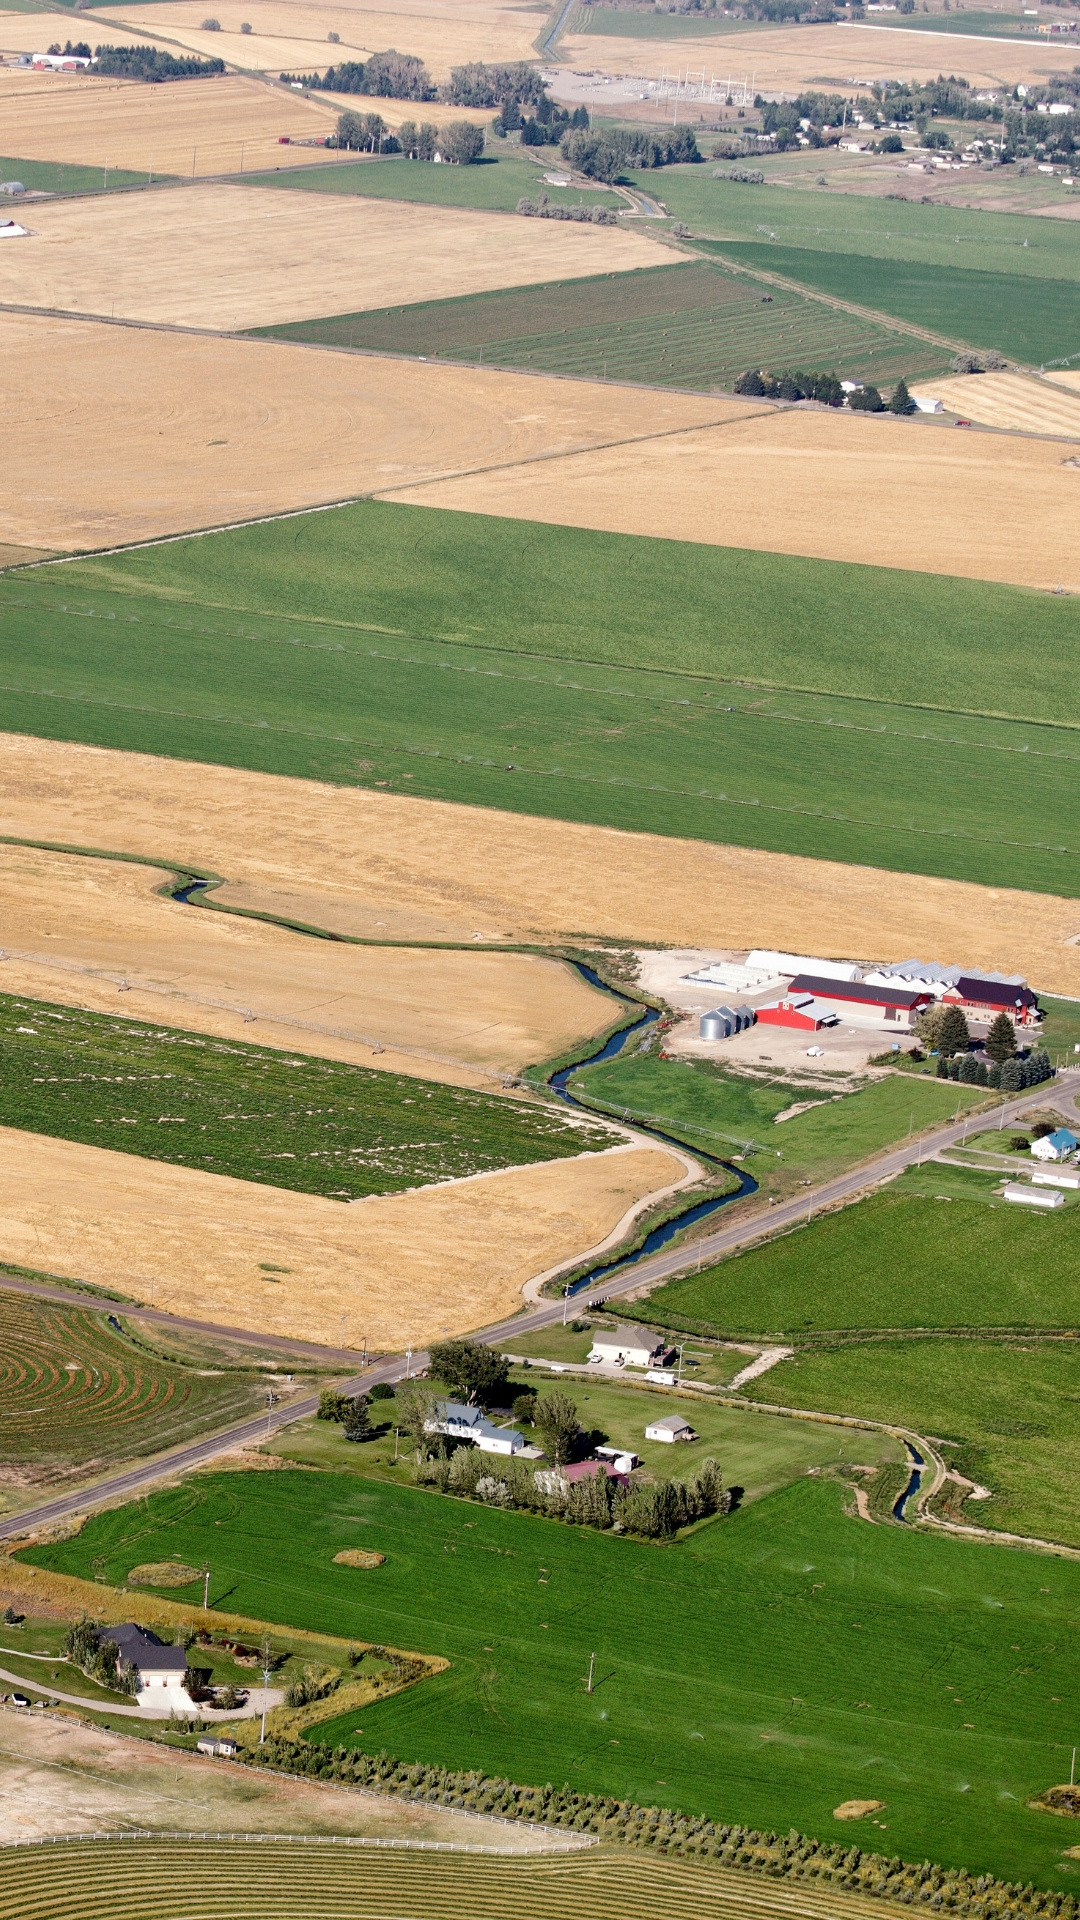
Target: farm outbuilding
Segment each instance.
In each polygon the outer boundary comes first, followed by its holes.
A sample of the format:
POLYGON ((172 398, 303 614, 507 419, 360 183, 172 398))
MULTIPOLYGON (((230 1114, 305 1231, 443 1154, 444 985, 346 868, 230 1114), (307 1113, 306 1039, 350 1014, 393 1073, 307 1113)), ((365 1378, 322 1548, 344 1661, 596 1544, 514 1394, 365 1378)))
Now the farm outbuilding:
POLYGON ((1022 1183, 1007 1183, 1003 1190, 1003 1198, 1008 1202, 1043 1208, 1057 1208, 1064 1205, 1064 1195, 1061 1191, 1022 1183))
POLYGON ((735 1008, 725 1005, 702 1014, 699 1024, 699 1038, 706 1041, 713 1041, 728 1038, 747 1029, 755 1023, 756 1015, 753 1009, 746 1005, 735 1008))
POLYGON ((645 1429, 645 1438, 665 1443, 688 1442, 695 1440, 697 1436, 690 1424, 682 1415, 670 1415, 650 1423, 645 1429))
POLYGON ((934 995, 926 989, 872 986, 856 981, 833 981, 825 977, 805 973, 794 978, 791 985, 791 995, 811 995, 835 1004, 837 1012, 846 1020, 877 1025, 881 1021, 894 1022, 909 1028, 913 1027, 920 1013, 933 1002, 934 995))
POLYGON ((793 979, 796 975, 809 974, 821 979, 857 982, 862 979, 862 972, 855 963, 846 961, 833 961, 775 950, 750 950, 746 967, 793 979))
POLYGON ((824 1004, 810 995, 793 995, 758 1008, 757 1019, 761 1024, 816 1031, 824 1027, 837 1024, 838 1017, 835 1009, 824 1004))

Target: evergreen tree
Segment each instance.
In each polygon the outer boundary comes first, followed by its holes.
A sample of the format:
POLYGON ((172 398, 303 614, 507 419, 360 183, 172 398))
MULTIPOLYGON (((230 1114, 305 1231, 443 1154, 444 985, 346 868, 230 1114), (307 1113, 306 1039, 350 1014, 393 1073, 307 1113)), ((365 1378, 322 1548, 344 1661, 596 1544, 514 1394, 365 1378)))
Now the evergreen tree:
POLYGON ((1002 1092, 1009 1093, 1015 1093, 1021 1091, 1025 1085, 1024 1067, 1020 1060, 1014 1055, 1002 1063, 1000 1071, 1000 1087, 1002 1092))
POLYGON ((1016 1037, 1014 1025, 1009 1015, 1003 1011, 995 1018, 990 1028, 985 1045, 985 1050, 989 1057, 1000 1064, 1016 1053, 1016 1037))
MULTIPOLYGON (((915 411, 915 402, 912 400, 905 380, 901 378, 897 383, 889 403, 889 411, 895 415, 907 416, 915 411)), ((899 144, 894 150, 900 150, 899 144)))
POLYGON ((970 1034, 967 1021, 960 1007, 950 1005, 943 1008, 937 1035, 937 1046, 939 1054, 943 1054, 948 1058, 956 1054, 966 1051, 970 1043, 970 1034))
POLYGON ((350 1400, 349 1407, 342 1422, 346 1440, 352 1442, 362 1442, 371 1438, 373 1430, 368 1407, 368 1401, 364 1395, 359 1395, 350 1400))
POLYGON ((578 1433, 578 1414, 576 1404, 567 1396, 556 1391, 537 1399, 534 1420, 545 1455, 553 1465, 564 1465, 571 1457, 578 1433))

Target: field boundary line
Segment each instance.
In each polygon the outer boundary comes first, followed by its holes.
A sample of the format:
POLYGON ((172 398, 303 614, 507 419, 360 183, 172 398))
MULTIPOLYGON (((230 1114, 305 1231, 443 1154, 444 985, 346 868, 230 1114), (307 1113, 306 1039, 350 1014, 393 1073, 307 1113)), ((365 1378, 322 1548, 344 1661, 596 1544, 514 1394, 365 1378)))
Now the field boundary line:
MULTIPOLYGON (((162 1830, 122 1830, 114 1832, 48 1835, 11 1841, 0 1841, 0 1847, 11 1850, 68 1845, 195 1842, 232 1843, 243 1845, 279 1844, 309 1846, 340 1846, 367 1849, 450 1852, 530 1858, 529 1854, 520 1855, 516 1849, 478 1842, 429 1840, 387 1837, 196 1831, 162 1830)), ((578 1845, 552 1847, 552 1853, 584 1851, 601 1845, 597 1835, 578 1834, 572 1837, 578 1845)), ((528 1830, 563 1834, 562 1830, 537 1828, 526 1822, 509 1823, 528 1830)), ((305 1776, 283 1776, 275 1773, 275 1777, 300 1779, 305 1776)), ((492 1816, 472 1815, 476 1818, 487 1818, 492 1816)), ((469 1811, 453 1808, 454 1813, 469 1811)))

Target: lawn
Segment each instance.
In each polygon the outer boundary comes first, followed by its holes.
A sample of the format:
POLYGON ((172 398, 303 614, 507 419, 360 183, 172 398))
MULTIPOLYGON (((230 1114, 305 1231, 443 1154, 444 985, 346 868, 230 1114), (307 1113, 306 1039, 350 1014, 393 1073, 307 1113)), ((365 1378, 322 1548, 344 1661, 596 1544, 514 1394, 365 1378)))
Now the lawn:
POLYGON ((1077 622, 1076 600, 975 583, 371 503, 0 580, 6 725, 26 733, 352 784, 379 785, 476 805, 1069 894, 1075 891, 1075 857, 1060 837, 1070 813, 1080 702, 1068 670, 1077 622), (888 704, 896 646, 909 658, 924 709, 888 704), (1015 712, 1018 705, 1054 724, 1018 724, 956 712, 965 704, 1015 712))
POLYGON ((1080 288, 1075 279, 1042 280, 1035 298, 1029 277, 1021 273, 992 273, 975 268, 866 257, 850 252, 829 252, 803 246, 770 245, 760 242, 726 243, 724 254, 750 267, 766 269, 840 298, 979 347, 996 347, 1009 356, 1036 365, 1075 355, 1080 348, 1080 288))
POLYGON ((640 189, 660 193, 673 219, 690 223, 695 233, 716 239, 774 243, 784 247, 868 256, 882 260, 906 260, 953 269, 974 268, 990 273, 1063 281, 1080 279, 1080 260, 1069 221, 887 199, 823 189, 794 193, 787 187, 738 183, 712 177, 712 167, 697 165, 645 172, 631 176, 640 189))
POLYGON ((274 1186, 349 1200, 582 1153, 611 1143, 603 1131, 568 1128, 559 1113, 473 1091, 250 1045, 0 994, 0 1124, 274 1186))
MULTIPOLYGON (((19 180, 28 191, 42 191, 50 193, 87 193, 135 188, 147 185, 146 175, 117 169, 97 167, 7 157, 0 159, 0 177, 4 180, 19 180)), ((12 203, 11 215, 18 218, 18 203, 12 203)), ((25 10, 37 11, 36 7, 25 10)))
POLYGON ((1052 1213, 959 1197, 971 1181, 993 1193, 997 1177, 935 1168, 911 1172, 882 1193, 655 1291, 634 1310, 652 1323, 697 1327, 710 1334, 798 1336, 834 1329, 1080 1327, 1080 1212, 1068 1208, 1052 1213), (952 1183, 952 1195, 939 1176, 944 1172, 952 1183))
POLYGON ((0 1468, 0 1511, 25 1504, 44 1483, 93 1467, 102 1470, 112 1462, 146 1456, 247 1417, 266 1402, 266 1375, 256 1368, 181 1362, 161 1356, 127 1333, 114 1314, 34 1300, 5 1288, 0 1275, 0 1399, 3 1405, 3 1464, 0 1468))
POLYGON ((606 377, 693 388, 727 387, 750 365, 792 364, 882 381, 945 369, 949 355, 922 342, 794 293, 778 292, 763 306, 759 284, 710 265, 686 264, 501 291, 252 330, 262 336, 552 372, 586 378, 606 377))
MULTIPOLYGON (((924 1339, 851 1346, 801 1354, 748 1385, 748 1395, 775 1404, 849 1413, 910 1426, 916 1431, 953 1443, 943 1448, 948 1462, 994 1494, 991 1500, 968 1503, 964 1511, 965 1522, 1080 1546, 1080 1523, 1076 1495, 1080 1465, 1080 1345, 1074 1336, 1065 1341, 1011 1341, 924 1339)), ((1015 1556, 1011 1556, 1001 1586, 1013 1588, 1017 1576, 1015 1556)))
POLYGON ((295 1626, 449 1656, 452 1669, 420 1687, 326 1726, 324 1737, 453 1767, 475 1766, 523 1783, 555 1782, 770 1828, 834 1837, 833 1807, 864 1793, 886 1801, 890 1848, 905 1858, 929 1858, 1067 1889, 1075 1869, 1061 1858, 1065 1823, 1027 1808, 1032 1793, 1067 1776, 1080 1657, 1074 1626, 1080 1588, 1077 1566, 844 1519, 838 1487, 808 1478, 666 1549, 336 1473, 207 1476, 130 1508, 93 1516, 76 1539, 29 1549, 23 1559, 85 1577, 99 1556, 114 1583, 135 1563, 176 1553, 195 1566, 210 1558, 212 1601, 295 1626), (370 1577, 333 1564, 333 1555, 359 1538, 387 1559, 370 1577), (582 1683, 594 1652, 598 1685, 590 1696, 582 1683))
POLYGON ((628 1054, 580 1071, 571 1082, 571 1091, 617 1117, 634 1116, 716 1154, 747 1151, 756 1180, 769 1191, 788 1192, 806 1177, 819 1182, 892 1143, 951 1119, 955 1113, 988 1098, 985 1090, 891 1074, 842 1097, 825 1096, 822 1103, 775 1126, 775 1116, 797 1101, 815 1096, 805 1083, 753 1079, 724 1071, 723 1067, 663 1059, 657 1054, 628 1054))
MULTIPOLYGON (((503 153, 488 151, 481 162, 467 166, 440 166, 397 156, 361 163, 304 167, 291 171, 272 171, 244 176, 244 185, 389 199, 514 213, 519 197, 534 195, 542 188, 554 204, 581 205, 583 193, 545 185, 543 179, 544 165, 532 162, 516 147, 503 153)), ((625 209, 625 201, 602 187, 588 193, 586 205, 625 209)), ((555 156, 549 152, 544 159, 548 165, 555 156)))

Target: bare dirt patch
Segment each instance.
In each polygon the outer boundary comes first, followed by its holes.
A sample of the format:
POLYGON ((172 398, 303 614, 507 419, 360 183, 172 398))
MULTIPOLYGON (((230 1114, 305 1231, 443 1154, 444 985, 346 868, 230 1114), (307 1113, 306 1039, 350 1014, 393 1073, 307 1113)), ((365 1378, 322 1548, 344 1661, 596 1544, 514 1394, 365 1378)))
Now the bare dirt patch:
POLYGON ((9 834, 115 848, 143 857, 185 860, 236 879, 222 897, 257 896, 267 908, 287 900, 312 924, 400 939, 524 938, 550 942, 586 931, 634 944, 742 950, 755 945, 888 960, 922 950, 1005 972, 1021 970, 1042 990, 1080 997, 1080 948, 1069 944, 1080 925, 1076 900, 808 859, 474 808, 8 734, 0 737, 0 810, 9 834))
MULTIPOLYGON (((0 297, 8 303, 180 325, 231 330, 658 264, 656 247, 640 234, 470 209, 425 206, 328 194, 313 196, 229 183, 34 205, 31 237, 5 248, 0 265, 0 297)), ((180 86, 142 88, 147 99, 183 94, 180 86)))
MULTIPOLYGON (((20 74, 18 87, 4 94, 4 149, 24 159, 115 168, 151 175, 199 176, 325 161, 324 149, 279 146, 279 137, 315 138, 331 130, 334 121, 305 98, 242 76, 224 75, 166 86, 59 75, 51 86, 48 76, 20 74)), ((72 20, 68 18, 35 26, 34 48, 72 37, 72 20)), ((148 37, 111 30, 107 36, 112 44, 146 44, 148 37)), ((98 231, 99 208, 89 216, 91 231, 98 231)), ((15 17, 26 24, 41 20, 41 16, 26 14, 15 17)), ((90 38, 96 46, 103 31, 98 25, 90 38)))
POLYGON ((631 1147, 347 1205, 3 1128, 0 1132, 0 1259, 109 1287, 148 1300, 153 1282, 156 1306, 178 1315, 333 1344, 345 1344, 394 1351, 488 1323, 518 1308, 526 1279, 584 1252, 617 1226, 640 1199, 685 1177, 683 1163, 661 1149, 631 1147), (263 1267, 270 1262, 291 1269, 271 1282, 263 1267))
POLYGON ((569 66, 619 74, 656 76, 674 64, 723 77, 753 75, 758 91, 799 93, 808 87, 842 91, 880 79, 930 81, 946 70, 965 76, 976 87, 995 87, 1071 71, 1075 61, 1075 47, 1034 40, 1025 45, 990 39, 844 24, 753 31, 672 41, 570 35, 559 41, 559 59, 569 66))
POLYGON ((385 1563, 385 1555, 374 1550, 356 1549, 345 1549, 334 1556, 334 1563, 362 1570, 372 1570, 385 1563))
POLYGON ((452 66, 475 60, 494 62, 536 58, 532 43, 545 24, 543 12, 486 0, 449 5, 437 0, 384 0, 368 5, 347 0, 249 0, 221 18, 221 34, 204 34, 200 28, 206 12, 201 0, 171 0, 169 5, 126 8, 123 21, 160 33, 204 53, 217 54, 244 67, 322 68, 337 59, 393 47, 422 59, 437 82, 446 79, 452 66), (253 26, 251 36, 238 34, 241 16, 253 26), (326 43, 329 32, 338 33, 340 46, 326 43))
POLYGON ((532 461, 549 454, 731 417, 740 403, 461 368, 332 353, 268 341, 232 341, 8 313, 0 315, 0 348, 5 368, 5 492, 0 514, 0 540, 27 547, 93 549, 310 506, 444 473, 532 461))
POLYGON ((1080 587, 1080 564, 1073 535, 1079 503, 1075 474, 1063 470, 1060 449, 1047 442, 964 432, 947 425, 822 411, 766 411, 718 427, 640 446, 607 448, 577 458, 489 475, 472 475, 385 493, 385 498, 473 512, 1003 582, 1041 588, 1080 587))
POLYGON ((5 1806, 5 1839, 26 1840, 64 1833, 190 1830, 352 1835, 388 1838, 467 1841, 524 1853, 550 1849, 559 1842, 519 1825, 456 1815, 451 1809, 431 1809, 390 1798, 242 1769, 55 1716, 31 1716, 0 1708, 0 1792, 5 1806))
POLYGON ((0 845, 0 903, 6 946, 0 984, 8 993, 47 989, 40 997, 93 1004, 138 1017, 152 1004, 158 1021, 209 1028, 204 1016, 220 1017, 229 1033, 241 1028, 246 1039, 337 1057, 334 1041, 344 1041, 364 1065, 400 1066, 399 1052, 428 1078, 458 1080, 462 1069, 493 1077, 544 1059, 610 1026, 613 1004, 565 965, 538 955, 474 951, 415 950, 329 943, 250 919, 193 909, 161 896, 162 872, 134 865, 0 845))
POLYGON ((952 413, 992 427, 1010 429, 1034 435, 1080 439, 1080 396, 1074 388, 1006 372, 997 372, 974 376, 961 376, 918 383, 912 390, 918 395, 932 394, 952 413))
POLYGON ((843 1803, 834 1810, 833 1817, 839 1820, 847 1821, 859 1819, 884 1809, 885 1803, 875 1800, 850 1800, 843 1803))

